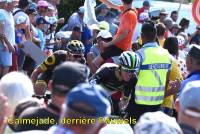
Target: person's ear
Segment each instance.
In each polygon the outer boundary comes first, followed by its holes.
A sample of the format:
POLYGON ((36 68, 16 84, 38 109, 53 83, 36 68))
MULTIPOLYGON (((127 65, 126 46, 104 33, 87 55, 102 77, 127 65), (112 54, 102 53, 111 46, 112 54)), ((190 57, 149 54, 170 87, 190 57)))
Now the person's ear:
POLYGON ((175 102, 175 109, 178 113, 180 110, 180 102, 178 97, 175 102))
POLYGON ((51 79, 48 83, 48 87, 49 91, 52 91, 53 87, 52 85, 53 81, 51 79))

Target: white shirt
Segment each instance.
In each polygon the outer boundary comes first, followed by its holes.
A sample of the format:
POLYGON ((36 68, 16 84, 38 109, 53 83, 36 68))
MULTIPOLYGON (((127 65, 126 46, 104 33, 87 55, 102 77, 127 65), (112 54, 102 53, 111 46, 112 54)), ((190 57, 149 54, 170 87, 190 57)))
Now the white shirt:
POLYGON ((2 22, 4 26, 4 32, 7 38, 14 47, 15 43, 15 27, 14 20, 13 16, 11 12, 7 12, 6 10, 2 9, 0 9, 0 14, 4 16, 4 20, 1 20, 1 24, 2 22))

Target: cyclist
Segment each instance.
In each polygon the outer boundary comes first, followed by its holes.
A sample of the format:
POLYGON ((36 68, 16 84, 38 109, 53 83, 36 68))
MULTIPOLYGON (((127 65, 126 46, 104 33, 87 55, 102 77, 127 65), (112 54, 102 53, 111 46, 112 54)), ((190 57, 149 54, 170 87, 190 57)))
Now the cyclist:
MULTIPOLYGON (((113 92, 114 91, 118 91, 123 92, 123 99, 125 99, 127 103, 128 101, 129 95, 131 94, 131 90, 134 90, 134 88, 137 82, 137 75, 136 75, 139 65, 139 59, 138 55, 131 51, 126 51, 122 53, 119 58, 120 63, 119 65, 112 63, 106 63, 102 65, 90 79, 90 83, 95 84, 99 84, 101 85, 109 91, 111 91, 111 95, 113 92)), ((113 105, 113 111, 115 115, 119 115, 119 105, 118 107, 119 100, 121 97, 121 95, 112 94, 111 97, 113 105)))
POLYGON ((60 50, 55 52, 51 55, 40 65, 34 70, 31 76, 31 78, 35 88, 35 94, 38 95, 44 95, 45 91, 45 90, 50 79, 51 79, 52 73, 55 67, 59 65, 65 61, 76 61, 85 64, 86 62, 85 58, 84 57, 84 50, 85 50, 84 46, 82 42, 77 40, 72 40, 66 45, 66 49, 64 50, 60 50))

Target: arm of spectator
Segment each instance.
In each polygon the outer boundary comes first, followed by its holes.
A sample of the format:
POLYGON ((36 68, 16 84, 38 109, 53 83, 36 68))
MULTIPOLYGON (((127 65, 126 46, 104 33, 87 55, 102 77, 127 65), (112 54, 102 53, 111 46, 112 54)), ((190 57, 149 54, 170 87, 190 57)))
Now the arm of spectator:
POLYGON ((124 30, 118 37, 113 39, 112 41, 107 43, 103 42, 104 49, 105 48, 106 48, 110 46, 114 45, 118 42, 119 42, 124 39, 127 35, 129 31, 128 29, 126 30, 124 30))
POLYGON ((30 30, 29 25, 25 24, 24 28, 25 32, 25 36, 26 40, 32 41, 32 35, 30 30))
POLYGON ((6 46, 8 49, 8 51, 14 53, 15 52, 15 48, 13 47, 14 43, 12 46, 10 42, 4 34, 4 39, 6 46))
POLYGON ((120 6, 117 5, 107 0, 100 0, 101 2, 105 4, 109 7, 115 9, 120 10, 120 6))
POLYGON ((178 79, 169 83, 170 89, 166 90, 165 93, 165 98, 172 95, 176 95, 179 91, 181 83, 181 80, 178 79))
POLYGON ((15 49, 10 43, 5 35, 6 34, 0 34, 0 38, 3 43, 3 44, 7 51, 7 48, 9 52, 15 52, 15 49))

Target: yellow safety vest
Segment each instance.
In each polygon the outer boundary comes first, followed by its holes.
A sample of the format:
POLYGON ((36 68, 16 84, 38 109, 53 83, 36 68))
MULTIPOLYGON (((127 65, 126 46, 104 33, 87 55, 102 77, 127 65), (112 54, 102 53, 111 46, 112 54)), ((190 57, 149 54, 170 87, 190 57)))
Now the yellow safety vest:
POLYGON ((140 67, 140 69, 138 77, 138 81, 135 88, 135 100, 136 104, 145 105, 158 105, 162 104, 164 98, 166 79, 167 73, 168 71, 171 67, 171 62, 169 54, 166 50, 158 46, 156 47, 148 47, 144 49, 143 53, 140 53, 144 59, 140 67))

